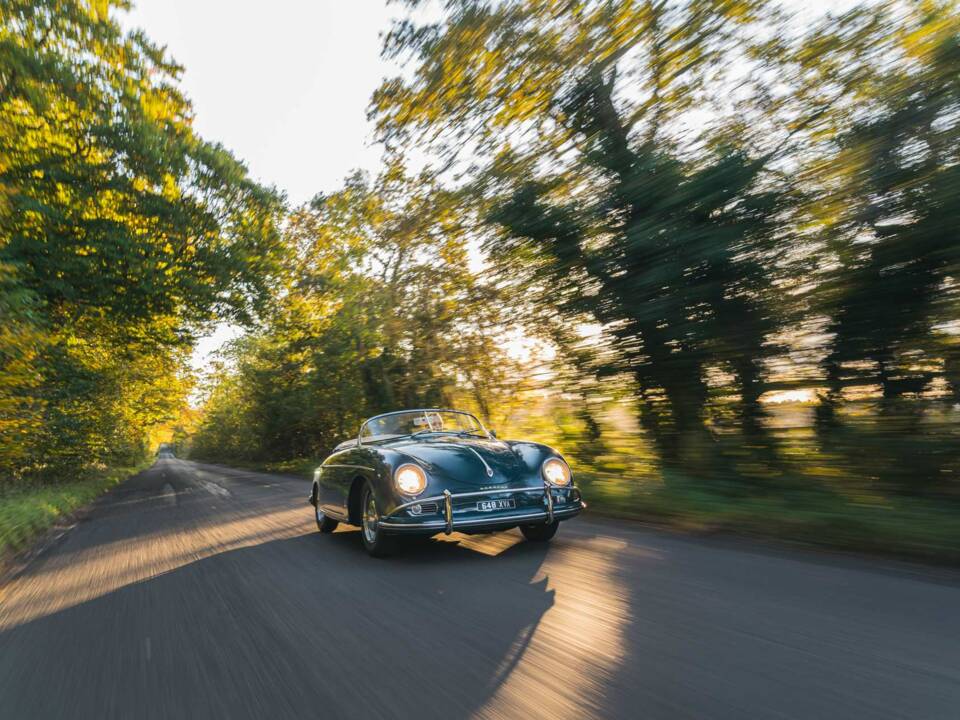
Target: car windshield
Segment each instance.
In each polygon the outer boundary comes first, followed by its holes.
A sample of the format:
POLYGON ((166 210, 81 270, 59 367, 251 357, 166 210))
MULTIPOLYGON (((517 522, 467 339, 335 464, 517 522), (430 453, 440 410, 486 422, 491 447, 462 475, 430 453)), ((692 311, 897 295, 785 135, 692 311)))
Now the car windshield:
POLYGON ((361 440, 374 440, 434 433, 445 433, 485 435, 483 427, 473 415, 464 412, 441 410, 413 410, 387 414, 372 418, 365 423, 360 434, 361 440))

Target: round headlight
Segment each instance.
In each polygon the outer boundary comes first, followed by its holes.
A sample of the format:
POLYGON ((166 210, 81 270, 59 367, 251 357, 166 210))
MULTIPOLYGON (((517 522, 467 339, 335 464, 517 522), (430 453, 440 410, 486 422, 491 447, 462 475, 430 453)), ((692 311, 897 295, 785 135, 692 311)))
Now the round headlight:
POLYGON ((545 480, 552 485, 559 486, 565 486, 570 484, 571 478, 571 472, 567 464, 561 458, 550 458, 542 464, 542 473, 545 480))
POLYGON ((395 483, 400 492, 406 495, 416 495, 420 493, 425 489, 427 482, 426 476, 424 472, 419 466, 412 464, 405 464, 398 467, 394 474, 395 483))

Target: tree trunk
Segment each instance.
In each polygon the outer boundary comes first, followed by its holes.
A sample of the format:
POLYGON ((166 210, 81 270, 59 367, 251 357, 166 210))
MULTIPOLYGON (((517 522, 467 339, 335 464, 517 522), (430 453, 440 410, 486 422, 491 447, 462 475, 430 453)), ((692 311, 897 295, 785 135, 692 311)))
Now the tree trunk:
POLYGON ((828 389, 827 395, 820 397, 820 402, 816 408, 815 419, 817 429, 821 434, 837 426, 836 409, 841 400, 842 388, 840 373, 840 363, 836 358, 830 357, 826 362, 827 375, 826 382, 828 389))
POLYGON ((763 389, 759 370, 755 362, 750 358, 741 358, 735 364, 735 370, 740 381, 741 391, 740 411, 741 429, 746 436, 757 436, 763 433, 764 429, 762 423, 764 412, 760 399, 763 389))

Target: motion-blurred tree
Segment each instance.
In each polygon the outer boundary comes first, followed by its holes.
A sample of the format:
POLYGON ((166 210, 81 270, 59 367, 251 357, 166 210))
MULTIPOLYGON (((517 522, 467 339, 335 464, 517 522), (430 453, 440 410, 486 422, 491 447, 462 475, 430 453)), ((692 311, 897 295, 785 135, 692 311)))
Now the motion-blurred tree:
POLYGON ((415 142, 433 146, 440 157, 453 164, 462 145, 496 159, 473 189, 483 193, 491 209, 485 216, 502 229, 485 243, 489 258, 523 292, 535 291, 542 306, 570 318, 600 321, 617 352, 613 365, 634 375, 643 395, 642 418, 667 459, 677 459, 685 442, 702 451, 708 364, 736 378, 744 430, 759 431, 764 378, 762 365, 775 324, 765 303, 767 280, 764 263, 772 259, 785 199, 768 172, 790 136, 816 115, 798 118, 772 141, 749 133, 740 118, 746 102, 733 106, 717 91, 734 87, 738 62, 745 76, 752 61, 773 62, 756 38, 778 21, 763 2, 587 2, 563 4, 520 0, 495 4, 468 2, 448 3, 441 22, 419 26, 405 20, 386 38, 386 55, 412 54, 416 62, 409 80, 388 80, 375 95, 372 109, 387 145, 415 142), (706 107, 705 132, 692 134, 681 126, 706 107))
MULTIPOLYGON (((839 260, 822 289, 832 321, 833 344, 825 363, 830 393, 820 417, 829 419, 845 385, 879 384, 886 400, 922 391, 936 373, 937 357, 944 357, 933 336, 934 324, 955 321, 956 289, 953 279, 960 267, 960 42, 960 17, 955 4, 925 3, 910 12, 887 14, 873 29, 873 44, 883 48, 888 59, 877 71, 872 94, 861 104, 849 125, 837 137, 838 152, 828 168, 821 163, 816 169, 829 175, 835 193, 829 203, 839 209, 829 227, 829 246, 839 260)), ((945 358, 949 370, 953 359, 945 358)))

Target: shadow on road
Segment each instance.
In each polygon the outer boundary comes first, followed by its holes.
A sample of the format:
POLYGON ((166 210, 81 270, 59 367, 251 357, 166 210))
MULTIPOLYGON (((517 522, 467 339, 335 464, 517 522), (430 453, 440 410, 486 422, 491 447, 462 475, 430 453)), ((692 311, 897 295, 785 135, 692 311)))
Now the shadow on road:
POLYGON ((450 542, 414 543, 398 561, 377 562, 365 557, 355 532, 340 532, 331 536, 307 535, 221 553, 0 633, 0 680, 6 717, 282 717, 328 715, 332 717, 464 717, 481 708, 519 659, 541 617, 554 603, 545 578, 535 580, 547 549, 522 543, 505 549, 496 559, 450 542))

